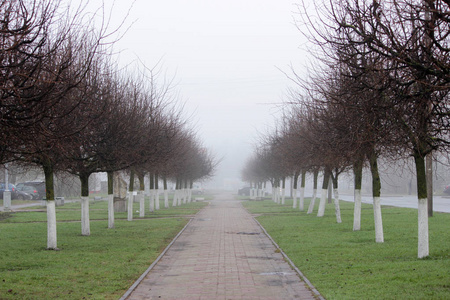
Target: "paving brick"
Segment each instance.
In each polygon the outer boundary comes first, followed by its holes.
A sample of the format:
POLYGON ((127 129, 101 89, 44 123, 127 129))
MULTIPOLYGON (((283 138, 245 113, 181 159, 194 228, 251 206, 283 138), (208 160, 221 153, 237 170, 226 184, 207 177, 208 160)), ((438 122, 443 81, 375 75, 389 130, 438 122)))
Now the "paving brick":
POLYGON ((252 217, 241 205, 239 201, 232 200, 232 196, 222 196, 212 202, 198 214, 161 259, 127 298, 136 300, 147 299, 315 299, 314 295, 286 262, 252 217))

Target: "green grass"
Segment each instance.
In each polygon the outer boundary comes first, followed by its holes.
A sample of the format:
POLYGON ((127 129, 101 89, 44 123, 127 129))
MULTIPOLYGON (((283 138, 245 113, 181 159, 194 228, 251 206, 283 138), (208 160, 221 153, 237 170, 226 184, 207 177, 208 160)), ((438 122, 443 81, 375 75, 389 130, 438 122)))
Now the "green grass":
POLYGON ((91 236, 81 236, 80 214, 80 203, 73 203, 58 207, 56 215, 58 221, 57 230, 59 251, 46 251, 46 212, 18 212, 0 215, 0 299, 118 299, 148 267, 189 220, 185 216, 193 215, 208 203, 198 202, 160 210, 154 213, 146 212, 146 218, 139 219, 137 213, 133 216, 137 219, 131 222, 126 220, 126 213, 116 213, 115 229, 107 229, 107 202, 101 201, 90 204, 91 236))
MULTIPOLYGON (((262 215, 256 218, 290 258, 326 299, 450 299, 450 241, 449 237, 450 214, 436 213, 429 219, 430 255, 427 259, 417 259, 417 210, 405 208, 387 207, 382 208, 385 243, 375 243, 372 206, 367 204, 362 205, 362 231, 353 232, 353 203, 341 202, 341 212, 343 223, 337 225, 333 204, 327 204, 325 216, 321 218, 316 217, 318 200, 314 213, 310 215, 292 208, 292 200, 288 200, 284 206, 278 205, 269 200, 243 202, 244 206, 252 213, 262 215)), ((305 212, 309 203, 308 198, 305 202, 305 212)))

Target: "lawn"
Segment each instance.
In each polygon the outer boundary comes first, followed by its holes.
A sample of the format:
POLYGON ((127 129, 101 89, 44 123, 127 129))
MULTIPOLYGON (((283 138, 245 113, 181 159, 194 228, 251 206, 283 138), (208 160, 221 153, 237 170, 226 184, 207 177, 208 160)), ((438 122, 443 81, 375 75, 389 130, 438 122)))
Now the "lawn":
MULTIPOLYGON (((309 215, 296 209, 292 209, 292 200, 288 200, 284 206, 276 204, 269 200, 263 201, 246 201, 242 204, 252 213, 259 215, 257 219, 294 263, 326 299, 450 299, 450 241, 449 236, 450 214, 436 213, 429 219, 430 255, 427 259, 417 259, 417 210, 406 208, 382 207, 385 243, 375 243, 372 205, 362 204, 362 231, 352 232, 353 216, 353 203, 341 202, 341 211, 343 223, 337 225, 333 205, 327 203, 325 217, 317 218, 317 204, 313 215, 309 215)), ((308 210, 309 198, 305 202, 305 210, 308 210)))
POLYGON ((118 299, 150 265, 183 227, 187 224, 189 218, 205 206, 208 202, 197 202, 160 210, 154 213, 146 212, 146 218, 138 218, 138 203, 134 208, 134 222, 127 221, 126 213, 116 213, 115 229, 107 229, 107 202, 97 201, 90 204, 91 236, 81 236, 80 214, 80 203, 71 203, 57 208, 57 230, 59 251, 46 251, 46 211, 18 212, 0 215, 0 299, 118 299))

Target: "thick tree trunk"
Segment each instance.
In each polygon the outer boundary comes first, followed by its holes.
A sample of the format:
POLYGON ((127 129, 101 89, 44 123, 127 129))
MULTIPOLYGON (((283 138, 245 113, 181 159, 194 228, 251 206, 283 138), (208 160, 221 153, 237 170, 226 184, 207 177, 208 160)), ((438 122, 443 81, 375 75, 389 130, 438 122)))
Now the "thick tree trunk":
POLYGON ((154 198, 155 196, 154 186, 155 186, 154 176, 151 172, 149 175, 149 176, 150 195, 149 196, 149 210, 150 212, 154 212, 155 208, 154 204, 155 204, 154 198))
POLYGON ((298 172, 294 172, 293 181, 293 207, 294 209, 297 208, 297 194, 298 180, 299 174, 298 172))
POLYGON ((307 214, 311 214, 313 212, 315 204, 315 202, 317 194, 318 176, 318 170, 314 170, 313 177, 313 193, 312 198, 309 205, 308 209, 307 214))
POLYGON ((326 203, 328 192, 328 185, 330 177, 331 172, 326 168, 324 173, 324 177, 323 181, 321 198, 319 203, 318 214, 317 212, 317 217, 323 217, 324 215, 326 203))
POLYGON ((81 183, 81 227, 82 235, 85 236, 89 236, 90 234, 90 230, 89 209, 89 178, 90 174, 80 174, 79 176, 81 183))
POLYGON ((353 227, 353 231, 357 231, 361 230, 361 194, 362 178, 363 162, 360 160, 356 161, 353 166, 354 176, 354 214, 353 227))
POLYGON ((417 183, 418 195, 418 258, 423 258, 429 256, 429 241, 428 218, 427 191, 425 161, 424 157, 419 153, 415 153, 414 157, 416 168, 417 183))
POLYGON ((372 153, 369 157, 369 160, 372 177, 373 201, 374 219, 375 231, 376 243, 384 243, 384 237, 382 221, 381 205, 380 201, 381 189, 381 182, 378 169, 377 158, 376 154, 372 153))
POLYGON ((107 171, 108 185, 108 228, 111 229, 115 227, 114 212, 114 192, 113 188, 114 178, 114 173, 110 171, 108 173, 107 171))
POLYGON ((139 172, 138 174, 139 182, 140 186, 138 194, 139 210, 139 216, 142 217, 140 218, 145 217, 145 175, 143 172, 139 172))
POLYGON ((57 237, 56 214, 56 207, 54 197, 54 174, 53 167, 51 163, 43 163, 43 167, 45 178, 46 193, 47 205, 47 249, 52 250, 57 250, 57 237))

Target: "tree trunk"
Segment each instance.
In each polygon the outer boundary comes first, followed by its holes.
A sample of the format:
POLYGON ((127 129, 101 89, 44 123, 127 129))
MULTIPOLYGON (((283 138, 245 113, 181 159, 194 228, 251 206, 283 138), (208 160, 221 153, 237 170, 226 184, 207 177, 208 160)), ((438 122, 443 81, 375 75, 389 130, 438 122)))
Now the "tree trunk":
POLYGON ((309 205, 308 209, 307 214, 311 214, 313 212, 315 204, 315 200, 317 195, 318 175, 318 170, 314 170, 313 177, 314 178, 313 185, 313 193, 312 198, 309 205))
POLYGON ((42 165, 45 177, 46 194, 47 208, 47 250, 57 250, 57 239, 56 212, 56 208, 54 196, 54 174, 53 165, 50 163, 45 163, 42 165))
POLYGON ((169 201, 168 192, 167 179, 165 175, 163 178, 164 197, 164 202, 165 208, 169 208, 169 201))
POLYGON ((79 176, 81 183, 81 227, 82 235, 85 236, 89 236, 90 234, 90 230, 89 209, 89 178, 90 174, 80 174, 79 176))
POLYGON ((155 187, 155 210, 159 210, 160 209, 159 192, 159 179, 157 174, 155 172, 155 181, 154 179, 155 187))
POLYGON ((341 215, 340 210, 339 196, 338 189, 338 174, 336 169, 336 173, 335 176, 332 176, 332 180, 334 192, 334 202, 336 219, 337 223, 342 223, 341 215))
POLYGON ((293 181, 293 190, 292 194, 293 198, 293 207, 294 209, 297 208, 297 196, 298 178, 299 174, 298 172, 294 172, 293 181))
POLYGON ((149 208, 150 212, 154 212, 155 208, 154 203, 155 205, 154 196, 155 193, 154 188, 154 177, 153 173, 150 173, 149 176, 150 196, 149 194, 150 201, 149 199, 149 208))
POLYGON ((372 177, 373 200, 374 220, 375 229, 376 243, 384 243, 384 237, 382 221, 381 204, 380 200, 381 190, 381 182, 379 174, 377 162, 377 155, 373 152, 369 155, 369 160, 372 177))
POLYGON ((139 181, 139 185, 140 185, 138 194, 139 210, 139 216, 142 217, 140 218, 145 217, 145 175, 143 172, 139 172, 138 175, 139 181))
POLYGON ((129 190, 128 197, 127 221, 132 221, 133 219, 133 211, 134 193, 134 177, 135 173, 133 169, 131 169, 130 176, 129 190))
POLYGON ((359 231, 361 228, 361 193, 362 179, 363 161, 361 160, 356 161, 353 166, 354 176, 354 214, 353 227, 353 231, 359 231))
POLYGON ((302 176, 301 180, 300 193, 299 206, 299 210, 302 211, 304 210, 304 194, 305 190, 306 174, 306 170, 303 170, 301 176, 302 176))
POLYGON ((328 185, 330 177, 331 172, 330 172, 327 167, 324 172, 324 176, 322 188, 322 192, 318 210, 317 217, 323 217, 324 215, 327 197, 328 191, 328 185))
POLYGON ((284 205, 285 203, 285 196, 286 190, 285 185, 286 181, 286 177, 283 177, 282 179, 282 183, 281 198, 281 204, 284 205))
POLYGON ((427 198, 428 208, 427 206, 428 212, 428 217, 432 217, 433 215, 433 181, 432 160, 432 152, 430 152, 426 157, 426 170, 427 190, 427 198))
POLYGON ((427 191, 425 161, 423 156, 419 153, 415 153, 414 156, 415 161, 416 169, 418 196, 418 258, 423 258, 429 256, 429 241, 428 218, 427 191))
POLYGON ((114 192, 113 188, 114 178, 114 174, 111 170, 107 172, 108 184, 108 228, 111 229, 115 227, 114 222, 115 222, 114 217, 114 192))

